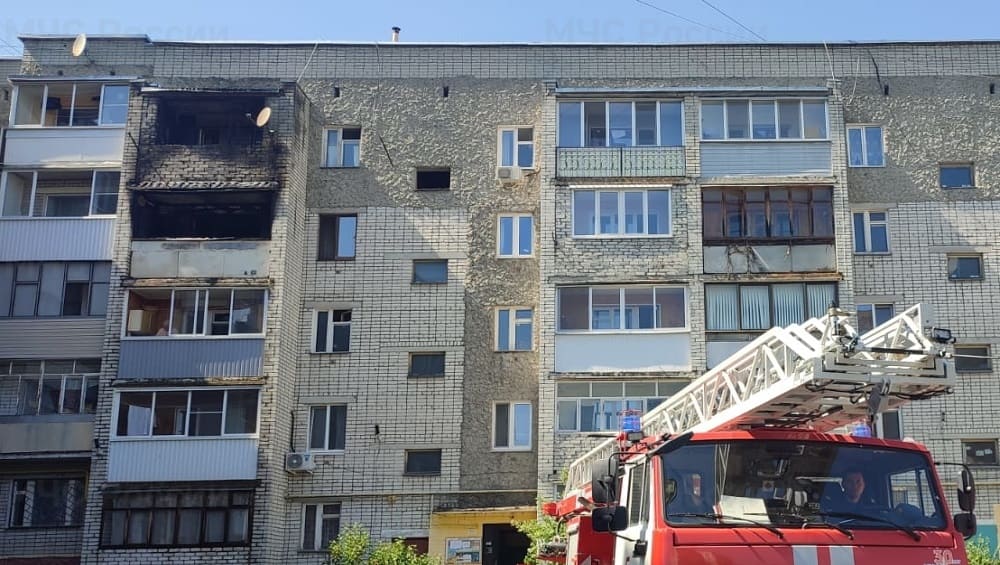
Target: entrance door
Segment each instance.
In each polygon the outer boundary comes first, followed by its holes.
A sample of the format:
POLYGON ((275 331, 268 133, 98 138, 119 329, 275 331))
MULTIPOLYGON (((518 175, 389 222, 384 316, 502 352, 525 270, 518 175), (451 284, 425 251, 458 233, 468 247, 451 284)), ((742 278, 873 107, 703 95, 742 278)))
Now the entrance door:
POLYGON ((483 524, 483 565, 517 565, 524 562, 530 542, 527 536, 519 532, 510 524, 483 524))

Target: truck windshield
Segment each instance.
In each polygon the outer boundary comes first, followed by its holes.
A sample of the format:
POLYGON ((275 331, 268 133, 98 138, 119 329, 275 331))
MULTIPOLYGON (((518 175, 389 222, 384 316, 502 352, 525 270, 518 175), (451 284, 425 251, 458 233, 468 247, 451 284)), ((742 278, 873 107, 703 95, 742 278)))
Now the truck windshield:
POLYGON ((664 479, 665 520, 674 525, 724 525, 728 527, 790 526, 799 527, 828 527, 840 529, 898 529, 913 535, 915 530, 940 530, 946 526, 940 494, 934 482, 928 459, 920 453, 898 449, 843 445, 822 442, 762 441, 696 442, 661 457, 664 479))

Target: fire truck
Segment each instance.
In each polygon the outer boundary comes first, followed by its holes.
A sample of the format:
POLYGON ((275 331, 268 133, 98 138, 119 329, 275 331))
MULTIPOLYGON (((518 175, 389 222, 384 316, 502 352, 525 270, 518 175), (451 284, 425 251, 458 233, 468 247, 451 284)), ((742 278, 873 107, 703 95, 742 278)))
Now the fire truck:
POLYGON ((964 464, 935 464, 926 448, 910 440, 879 439, 870 432, 882 413, 906 403, 948 394, 956 382, 948 345, 955 342, 949 330, 936 327, 930 307, 918 304, 860 336, 850 323, 848 313, 832 307, 825 317, 769 330, 644 416, 624 415, 621 432, 572 462, 563 499, 543 506, 543 512, 565 523, 566 536, 541 548, 540 560, 571 565, 753 565, 762 564, 829 565, 958 565, 967 563, 964 541, 976 532, 974 480, 964 464), (954 482, 961 512, 951 515, 937 470, 954 482))

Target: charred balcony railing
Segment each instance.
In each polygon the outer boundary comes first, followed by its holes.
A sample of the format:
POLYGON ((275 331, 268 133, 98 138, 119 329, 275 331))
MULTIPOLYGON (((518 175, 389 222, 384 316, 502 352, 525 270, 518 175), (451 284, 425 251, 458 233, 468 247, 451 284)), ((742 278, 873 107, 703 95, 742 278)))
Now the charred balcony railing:
POLYGON ((683 177, 686 171, 684 147, 670 147, 647 146, 643 147, 557 147, 556 176, 562 178, 604 178, 627 177, 683 177))

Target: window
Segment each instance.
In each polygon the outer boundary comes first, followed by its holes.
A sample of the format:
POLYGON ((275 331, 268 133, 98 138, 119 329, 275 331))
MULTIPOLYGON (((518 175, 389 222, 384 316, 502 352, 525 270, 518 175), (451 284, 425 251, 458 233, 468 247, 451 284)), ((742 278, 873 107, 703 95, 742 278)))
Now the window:
POLYGON ((956 345, 954 349, 955 369, 960 372, 992 372, 992 359, 990 346, 986 345, 956 345))
POLYGON ((533 217, 529 214, 501 214, 498 219, 498 256, 504 258, 529 257, 533 255, 533 242, 534 238, 533 217))
POLYGON ((858 333, 863 334, 884 323, 891 319, 894 315, 894 308, 892 304, 857 304, 858 333))
POLYGON ((533 127, 504 127, 499 131, 499 163, 501 167, 508 167, 533 168, 534 161, 533 127))
POLYGON ((606 286, 584 287, 558 287, 559 331, 634 331, 676 329, 685 329, 687 325, 686 310, 686 290, 682 287, 658 287, 636 286, 614 287, 606 286))
POLYGON ((706 100, 701 103, 702 140, 764 140, 787 139, 828 139, 826 101, 819 99, 794 99, 760 100, 734 99, 730 100, 706 100))
POLYGON ((796 188, 776 188, 741 188, 707 189, 702 192, 703 234, 705 241, 723 243, 750 240, 764 241, 772 239, 782 242, 795 238, 830 240, 834 238, 832 187, 796 188))
POLYGON ((340 167, 351 168, 360 166, 360 150, 361 128, 335 128, 325 130, 325 159, 324 166, 329 167, 340 167))
POLYGON ((531 308, 503 308, 497 310, 497 351, 529 351, 533 349, 533 313, 531 308))
POLYGON ((313 348, 313 353, 347 353, 350 349, 352 310, 348 309, 315 312, 313 348))
POLYGON ((901 440, 904 438, 902 424, 902 419, 899 410, 892 410, 878 414, 878 437, 885 439, 890 439, 901 440))
POLYGON ((973 466, 994 466, 999 464, 997 454, 997 440, 963 440, 962 445, 964 453, 964 463, 973 466))
POLYGON ((10 528, 81 526, 83 522, 86 496, 83 478, 15 478, 12 482, 12 500, 9 522, 10 528))
POLYGON ((948 258, 948 267, 949 279, 957 280, 968 279, 983 279, 982 255, 950 255, 948 258))
POLYGON ((417 169, 416 174, 416 186, 417 190, 450 190, 451 184, 451 172, 449 168, 427 168, 425 169, 417 169))
POLYGON ((262 289, 229 289, 225 288, 197 289, 143 289, 129 290, 127 320, 125 331, 126 337, 227 336, 263 334, 266 305, 266 291, 262 289))
POLYGON ((445 375, 445 362, 446 354, 443 352, 434 352, 432 353, 411 353, 409 357, 409 367, 408 376, 413 377, 440 377, 445 375))
POLYGON ((431 450, 405 450, 405 461, 404 474, 409 475, 441 475, 441 466, 442 450, 437 449, 431 450))
POLYGON ((314 451, 343 451, 345 447, 347 407, 343 405, 334 405, 330 406, 313 406, 310 410, 309 441, 309 450, 314 451))
POLYGON ((116 213, 120 175, 120 171, 98 170, 43 170, 39 171, 4 171, 0 177, 0 217, 83 217, 101 215, 112 215, 116 213))
POLYGON ((447 283, 448 273, 448 260, 414 260, 412 272, 412 284, 440 284, 447 283))
POLYGON ((334 503, 307 504, 303 506, 303 522, 302 551, 312 551, 327 552, 330 543, 339 535, 340 527, 341 503, 334 503))
POLYGON ((20 263, 0 263, 0 317, 50 317, 105 316, 107 306, 110 269, 110 262, 30 262, 20 263))
POLYGON ((530 450, 532 445, 532 405, 528 403, 506 403, 494 403, 493 426, 493 450, 530 450))
POLYGON ((883 211, 871 211, 867 212, 857 212, 853 214, 854 234, 854 253, 889 253, 887 212, 883 211))
POLYGON ((849 167, 881 167, 885 165, 884 154, 883 132, 882 126, 847 126, 849 162, 849 167))
POLYGON ((689 381, 677 381, 589 382, 570 381, 557 383, 556 393, 557 399, 557 432, 568 432, 616 431, 621 429, 621 419, 626 410, 642 414, 650 411, 687 385, 689 381))
POLYGON ((614 237, 671 235, 670 207, 670 190, 574 190, 573 195, 573 216, 574 236, 610 236, 614 237))
POLYGON ((679 147, 683 145, 683 110, 681 101, 650 101, 567 101, 558 103, 558 147, 602 147, 647 146, 679 147))
POLYGON ((57 127, 75 126, 124 125, 126 120, 129 94, 127 85, 105 85, 89 82, 82 83, 52 82, 45 84, 21 84, 17 86, 15 95, 14 126, 34 126, 57 127))
POLYGON ((942 164, 939 168, 939 183, 941 187, 945 189, 964 188, 974 188, 974 172, 972 163, 967 164, 942 164))
POLYGON ((835 283, 785 283, 781 284, 748 284, 744 285, 726 284, 705 285, 706 301, 707 331, 764 331, 773 327, 800 323, 812 317, 820 317, 826 314, 830 306, 836 304, 837 288, 835 283))
POLYGON ((102 512, 101 546, 107 548, 151 547, 246 546, 250 544, 253 503, 253 492, 248 490, 174 491, 157 490, 131 493, 119 492, 105 494, 102 512))
POLYGON ((12 396, 16 393, 16 401, 12 413, 16 415, 33 415, 95 413, 101 364, 100 359, 84 359, 20 360, 0 359, 0 382, 7 382, 8 391, 12 396))
POLYGON ((216 389, 137 391, 121 392, 116 394, 116 419, 115 438, 176 436, 181 437, 216 437, 236 435, 252 435, 257 433, 258 398, 260 390, 254 389, 216 389))
POLYGON ((318 260, 324 261, 333 260, 347 260, 354 259, 356 251, 357 219, 357 214, 346 214, 342 215, 320 215, 318 254, 318 260))

